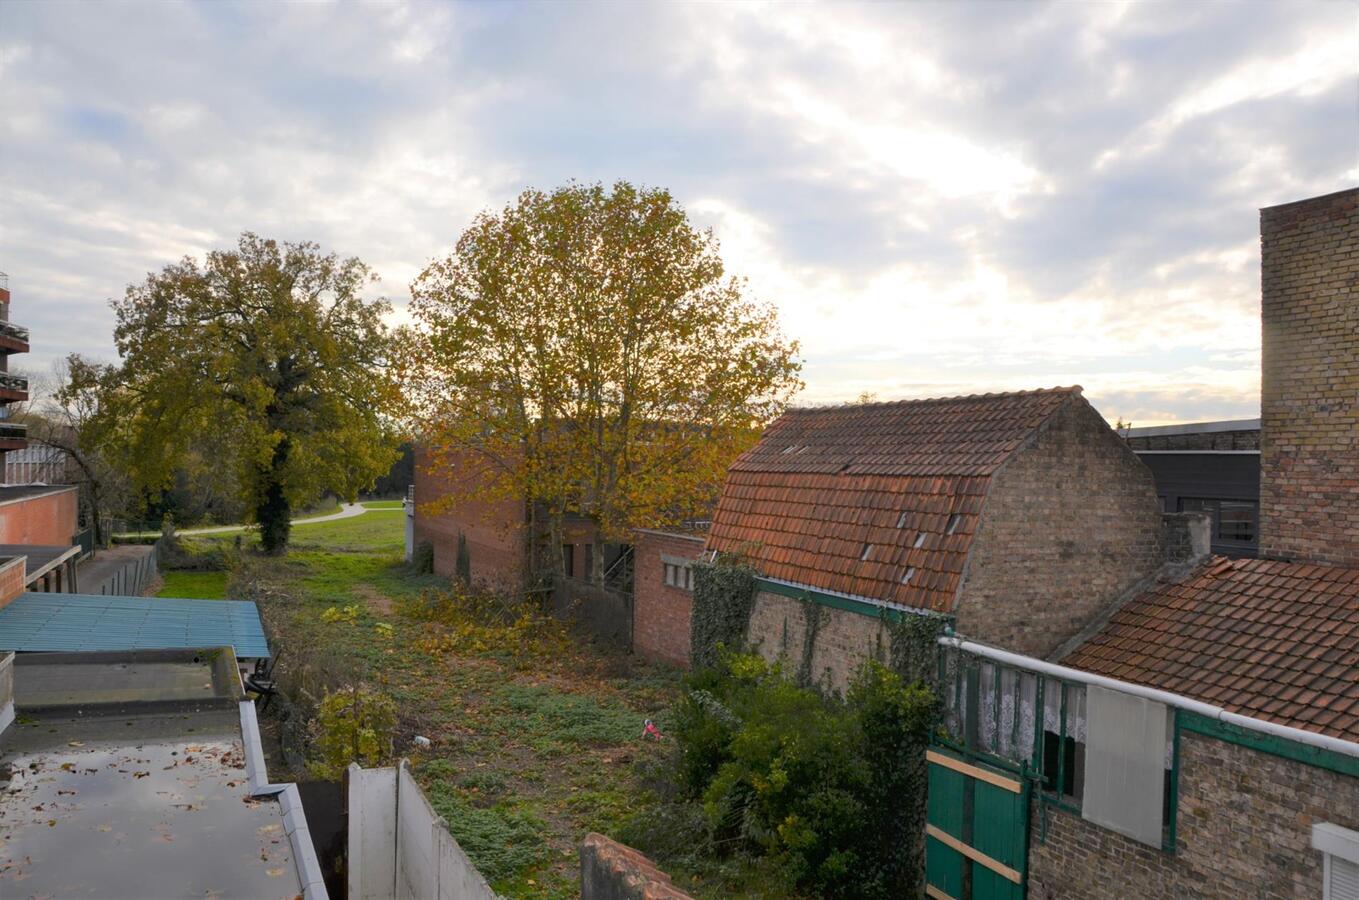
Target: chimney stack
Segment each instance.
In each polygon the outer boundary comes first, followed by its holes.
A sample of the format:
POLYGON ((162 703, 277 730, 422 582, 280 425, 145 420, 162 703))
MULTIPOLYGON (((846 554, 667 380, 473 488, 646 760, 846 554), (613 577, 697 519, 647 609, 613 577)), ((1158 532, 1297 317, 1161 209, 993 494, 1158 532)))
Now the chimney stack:
POLYGON ((1359 567, 1359 188, 1261 210, 1262 278, 1262 325, 1260 557, 1359 567))

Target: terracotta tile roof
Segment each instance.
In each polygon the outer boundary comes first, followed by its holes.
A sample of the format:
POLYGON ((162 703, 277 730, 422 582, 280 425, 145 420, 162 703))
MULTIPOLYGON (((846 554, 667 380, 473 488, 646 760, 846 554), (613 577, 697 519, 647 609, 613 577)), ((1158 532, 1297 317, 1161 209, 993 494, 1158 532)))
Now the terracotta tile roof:
POLYGON ((732 464, 713 519, 707 547, 722 552, 745 551, 765 576, 819 588, 939 611, 950 611, 993 472, 1080 387, 790 411, 769 427, 758 444, 732 464))
POLYGON ((1101 632, 1063 659, 1065 664, 1112 677, 1179 693, 1231 711, 1359 742, 1359 569, 1272 561, 1215 558, 1184 580, 1157 587, 1121 609, 1101 632))

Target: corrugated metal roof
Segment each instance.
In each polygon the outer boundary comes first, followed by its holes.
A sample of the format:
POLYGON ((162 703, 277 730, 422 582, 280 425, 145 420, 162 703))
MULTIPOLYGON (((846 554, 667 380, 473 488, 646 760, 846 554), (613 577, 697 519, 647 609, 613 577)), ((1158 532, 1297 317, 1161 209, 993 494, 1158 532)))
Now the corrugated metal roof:
POLYGON ((192 649, 232 645, 237 657, 266 657, 270 655, 257 607, 253 602, 134 597, 27 592, 0 610, 0 651, 99 651, 153 649, 192 649))

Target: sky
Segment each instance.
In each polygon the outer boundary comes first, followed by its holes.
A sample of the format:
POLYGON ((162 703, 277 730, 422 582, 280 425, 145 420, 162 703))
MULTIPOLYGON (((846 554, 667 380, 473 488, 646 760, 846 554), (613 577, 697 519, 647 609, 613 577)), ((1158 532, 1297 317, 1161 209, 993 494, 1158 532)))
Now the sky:
POLYGON ((1259 208, 1359 185, 1359 3, 877 3, 868 5, 567 3, 0 3, 0 269, 9 274, 14 320, 33 329, 32 354, 13 363, 39 375, 69 352, 115 362, 109 300, 166 263, 230 245, 245 230, 284 240, 310 240, 373 265, 399 322, 413 276, 450 248, 477 211, 505 206, 524 188, 620 179, 670 189, 697 225, 714 229, 729 272, 747 278, 752 296, 778 306, 785 334, 802 342, 806 404, 836 403, 868 392, 883 400, 1079 384, 1104 416, 1143 425, 1259 415, 1259 208))

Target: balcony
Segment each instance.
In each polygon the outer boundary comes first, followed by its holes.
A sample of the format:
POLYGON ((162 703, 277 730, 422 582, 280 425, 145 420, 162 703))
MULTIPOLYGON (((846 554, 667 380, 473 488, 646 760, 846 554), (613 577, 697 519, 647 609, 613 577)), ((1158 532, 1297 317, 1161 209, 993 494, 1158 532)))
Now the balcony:
POLYGON ((0 422, 0 451, 24 449, 27 445, 26 433, 27 433, 26 425, 7 422, 0 422))
POLYGON ((29 396, 29 378, 0 371, 0 401, 26 401, 29 396))
POLYGON ((20 353, 29 351, 29 345, 30 333, 28 329, 7 321, 0 321, 0 353, 20 353))

